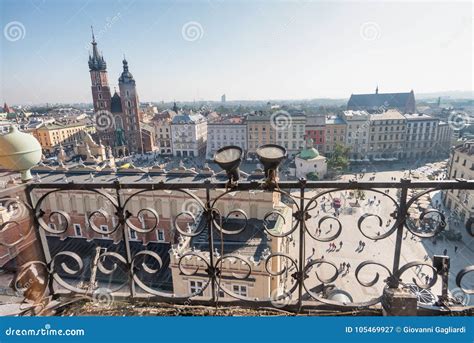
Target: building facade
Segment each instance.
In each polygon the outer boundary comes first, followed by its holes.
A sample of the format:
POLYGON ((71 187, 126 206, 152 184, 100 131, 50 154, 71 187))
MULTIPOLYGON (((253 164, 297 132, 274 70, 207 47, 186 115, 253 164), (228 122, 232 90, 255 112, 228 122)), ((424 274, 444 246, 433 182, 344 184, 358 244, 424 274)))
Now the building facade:
MULTIPOLYGON (((451 179, 458 179, 457 178, 470 180, 474 180, 474 140, 470 140, 456 147, 452 150, 448 165, 448 178, 451 179)), ((444 192, 444 205, 453 212, 455 216, 461 223, 465 223, 470 219, 474 218, 474 195, 472 191, 466 190, 450 190, 444 192)))
POLYGON ((305 129, 305 140, 311 139, 313 142, 315 148, 320 152, 324 153, 325 143, 325 136, 326 130, 325 125, 326 115, 307 115, 305 129))
POLYGON ((403 158, 405 145, 406 133, 406 119, 401 113, 396 110, 389 110, 382 113, 371 115, 370 120, 369 158, 375 161, 393 161, 403 158))
POLYGON ((326 117, 326 122, 325 129, 326 127, 325 140, 325 146, 324 150, 326 156, 331 157, 337 144, 341 145, 345 145, 346 133, 347 124, 340 116, 332 115, 326 117))
POLYGON ((65 148, 72 148, 77 141, 81 141, 87 133, 87 126, 85 122, 75 122, 64 124, 56 123, 48 123, 30 131, 39 142, 44 152, 50 154, 54 153, 59 147, 60 144, 65 148))
POLYGON ((361 161, 367 158, 369 147, 369 139, 370 117, 369 113, 365 111, 358 111, 348 110, 343 112, 342 117, 345 121, 347 125, 346 132, 346 146, 350 148, 350 152, 349 159, 353 161, 361 161))
POLYGON ((439 147, 439 153, 444 156, 449 155, 452 145, 454 131, 448 123, 443 121, 439 121, 437 132, 437 139, 439 147))
POLYGON ((155 115, 151 122, 155 129, 156 135, 156 144, 161 155, 173 155, 172 146, 172 141, 171 124, 172 120, 177 114, 176 112, 169 110, 161 112, 155 115))
POLYGON ((259 113, 260 114, 251 114, 247 116, 247 126, 248 156, 254 156, 256 152, 257 148, 265 144, 276 144, 276 130, 274 126, 275 125, 271 125, 271 115, 259 113))
POLYGON ((297 154, 304 148, 305 144, 305 132, 306 118, 305 114, 301 111, 289 111, 284 113, 287 120, 280 125, 276 122, 277 118, 275 116, 271 117, 271 126, 275 129, 276 133, 276 144, 277 144, 285 148, 287 151, 288 156, 293 156, 297 154))
POLYGON ((438 127, 439 119, 431 117, 427 115, 415 113, 416 114, 405 114, 406 122, 406 137, 404 158, 415 159, 426 157, 431 157, 437 155, 439 151, 438 136, 438 127))
POLYGON ((193 157, 202 156, 206 153, 207 137, 207 119, 200 114, 179 114, 174 117, 171 124, 172 142, 172 146, 173 156, 182 157, 193 157))
POLYGON ((239 146, 245 154, 247 150, 247 126, 244 118, 238 117, 233 118, 228 118, 211 122, 208 122, 207 131, 208 132, 207 139, 206 159, 212 160, 215 152, 222 147, 229 145, 239 146))

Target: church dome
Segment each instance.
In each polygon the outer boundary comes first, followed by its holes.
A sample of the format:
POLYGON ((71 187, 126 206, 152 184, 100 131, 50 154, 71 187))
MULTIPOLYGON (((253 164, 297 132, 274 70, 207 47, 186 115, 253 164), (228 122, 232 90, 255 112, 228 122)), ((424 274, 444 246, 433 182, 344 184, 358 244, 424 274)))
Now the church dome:
POLYGON ((319 154, 318 150, 313 147, 309 148, 306 148, 301 151, 299 155, 300 158, 306 160, 314 159, 315 158, 319 156, 319 154))

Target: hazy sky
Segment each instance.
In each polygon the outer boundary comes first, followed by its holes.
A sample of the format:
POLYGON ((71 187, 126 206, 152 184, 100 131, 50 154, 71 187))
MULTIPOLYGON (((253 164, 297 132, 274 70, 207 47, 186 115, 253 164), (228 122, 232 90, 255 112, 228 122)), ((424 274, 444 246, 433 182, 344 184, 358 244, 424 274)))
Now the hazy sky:
POLYGON ((27 104, 45 102, 91 102, 89 71, 87 63, 91 40, 90 25, 94 26, 99 47, 107 61, 110 84, 113 90, 122 69, 122 59, 125 54, 136 81, 141 101, 219 100, 224 92, 228 100, 247 99, 295 99, 325 97, 347 98, 352 93, 372 93, 378 83, 381 92, 416 90, 415 93, 450 90, 473 90, 473 15, 471 2, 385 2, 223 1, 219 0, 185 1, 119 0, 115 1, 0 0, 1 38, 1 86, 0 101, 12 104, 27 104))

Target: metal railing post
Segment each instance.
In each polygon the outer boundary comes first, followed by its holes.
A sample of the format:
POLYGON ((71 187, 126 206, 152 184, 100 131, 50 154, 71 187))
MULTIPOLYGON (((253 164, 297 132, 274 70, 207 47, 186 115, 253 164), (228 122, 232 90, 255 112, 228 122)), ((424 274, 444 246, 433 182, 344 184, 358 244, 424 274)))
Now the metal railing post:
POLYGON ((400 197, 399 210, 397 214, 398 226, 396 236, 395 248, 393 265, 392 272, 393 277, 389 279, 388 284, 389 288, 398 288, 399 284, 399 280, 395 276, 399 270, 401 251, 403 239, 403 232, 406 218, 407 210, 407 201, 408 189, 411 182, 409 179, 401 179, 401 190, 400 197))
POLYGON ((127 227, 125 222, 125 218, 124 209, 122 205, 120 194, 121 185, 119 181, 115 181, 114 184, 116 193, 117 201, 117 205, 119 221, 120 228, 122 231, 122 237, 124 241, 125 249, 126 253, 127 265, 129 271, 128 275, 129 279, 129 284, 130 296, 133 300, 136 294, 135 286, 133 278, 134 272, 132 269, 132 260, 133 258, 131 252, 130 244, 127 227))
MULTIPOLYGON (((206 209, 208 224, 209 225, 208 230, 208 240, 209 248, 210 264, 211 268, 209 272, 211 279, 211 298, 213 302, 216 302, 216 270, 217 266, 214 265, 214 255, 213 257, 214 252, 213 229, 213 215, 211 206, 210 189, 209 187, 206 187, 206 209)), ((207 180, 206 185, 211 185, 207 180)))
POLYGON ((305 189, 306 181, 303 177, 300 180, 300 207, 298 219, 300 221, 299 230, 299 265, 299 278, 298 283, 299 281, 298 294, 298 310, 301 310, 302 304, 302 300, 304 285, 305 274, 304 269, 305 264, 304 260, 305 256, 305 232, 304 223, 305 217, 304 212, 305 200, 304 202, 305 194, 305 189))

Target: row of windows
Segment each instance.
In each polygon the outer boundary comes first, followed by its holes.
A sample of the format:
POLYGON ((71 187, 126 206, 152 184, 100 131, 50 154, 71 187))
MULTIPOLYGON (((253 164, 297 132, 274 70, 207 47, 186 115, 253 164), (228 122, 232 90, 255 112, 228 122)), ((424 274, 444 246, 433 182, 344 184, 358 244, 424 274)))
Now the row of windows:
MULTIPOLYGON (((192 294, 200 294, 202 291, 204 286, 204 282, 199 280, 189 280, 189 293, 192 294)), ((248 296, 248 288, 246 285, 238 284, 233 284, 232 287, 232 292, 239 296, 246 297, 248 296)), ((221 291, 220 289, 218 294, 221 298, 225 297, 225 292, 221 291)))
MULTIPOLYGON (((377 136, 379 141, 385 140, 383 141, 390 140, 394 139, 394 135, 390 134, 392 135, 384 135, 382 140, 382 135, 377 136)), ((404 139, 404 135, 395 134, 395 139, 397 140, 399 139, 403 140, 404 139)), ((375 137, 376 136, 372 135, 370 140, 373 141, 375 140, 375 137)))
MULTIPOLYGON (((81 224, 75 223, 73 225, 75 237, 81 237, 83 236, 81 224)), ((162 229, 158 229, 157 232, 157 240, 160 241, 165 241, 164 234, 164 230, 162 229)), ((132 240, 137 240, 138 236, 136 231, 129 228, 129 238, 132 240)), ((100 230, 105 233, 110 231, 108 225, 100 225, 100 230)), ((55 224, 51 223, 50 222, 49 226, 52 230, 56 230, 56 228, 55 224)), ((142 222, 142 226, 146 226, 144 222, 142 222)), ((104 234, 103 236, 107 236, 108 235, 104 234)))

